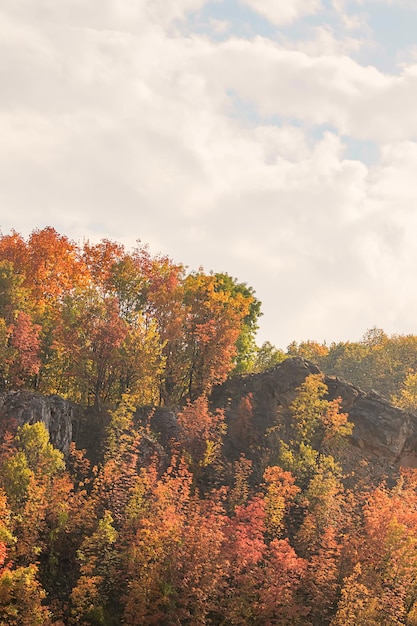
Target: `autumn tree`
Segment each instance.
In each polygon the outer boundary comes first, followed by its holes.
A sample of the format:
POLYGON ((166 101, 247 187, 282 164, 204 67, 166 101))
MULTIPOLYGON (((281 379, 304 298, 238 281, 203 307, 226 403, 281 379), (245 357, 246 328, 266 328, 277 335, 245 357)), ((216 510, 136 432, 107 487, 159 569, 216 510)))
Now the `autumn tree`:
POLYGON ((38 422, 32 425, 26 424, 19 428, 14 441, 15 449, 7 455, 1 466, 1 483, 7 495, 14 518, 15 524, 13 531, 18 536, 17 553, 23 565, 31 563, 37 553, 44 548, 47 511, 50 503, 54 500, 52 496, 56 481, 64 468, 63 455, 49 443, 49 434, 43 423, 38 422))
POLYGON ((341 405, 340 399, 330 400, 325 399, 328 392, 321 375, 315 374, 308 376, 298 389, 298 394, 290 406, 292 420, 291 424, 290 443, 280 442, 280 462, 283 468, 292 472, 297 479, 297 483, 305 489, 316 472, 317 466, 325 465, 337 471, 337 466, 331 453, 335 453, 352 431, 353 425, 347 421, 348 416, 340 411, 341 405))
POLYGON ((234 293, 220 289, 215 276, 207 276, 201 273, 196 273, 188 276, 185 282, 185 303, 187 307, 187 314, 184 327, 185 343, 185 354, 187 366, 185 378, 183 382, 185 393, 190 399, 194 399, 200 395, 209 392, 213 384, 223 382, 232 368, 237 351, 236 343, 241 333, 245 318, 249 313, 252 296, 248 297, 238 291, 234 293))
POLYGON ((50 612, 43 603, 46 597, 45 591, 37 578, 37 567, 33 564, 26 567, 8 568, 0 568, 0 626, 52 626, 52 622, 50 612))
POLYGON ((219 600, 225 579, 227 564, 224 559, 224 527, 226 520, 222 503, 222 493, 214 492, 204 499, 191 490, 191 477, 182 462, 174 462, 161 479, 148 482, 146 492, 141 489, 132 501, 130 522, 136 530, 134 537, 129 543, 134 560, 129 560, 129 581, 125 615, 126 622, 134 624, 180 623, 186 625, 209 623, 218 611, 219 600))
POLYGON ((235 460, 233 464, 233 481, 232 486, 228 494, 228 502, 230 510, 233 512, 237 506, 245 505, 248 501, 251 489, 250 490, 249 480, 252 473, 252 460, 247 458, 242 452, 239 459, 235 460))
POLYGON ((287 539, 274 539, 269 545, 266 553, 262 570, 262 583, 260 587, 255 619, 258 623, 271 624, 278 624, 282 626, 302 626, 310 623, 310 607, 306 604, 304 595, 305 591, 305 580, 308 564, 306 560, 297 555, 287 539))
POLYGON ((82 258, 93 280, 93 282, 101 291, 103 295, 109 295, 112 291, 112 273, 115 265, 125 257, 125 250, 123 245, 108 239, 104 239, 96 244, 92 244, 88 241, 85 242, 82 249, 82 258))
POLYGON ((41 343, 40 336, 41 326, 33 323, 29 315, 21 311, 17 315, 15 322, 10 327, 9 344, 13 352, 9 357, 10 363, 8 374, 10 378, 10 383, 12 387, 36 387, 36 379, 41 367, 41 343))
POLYGON ((178 421, 180 428, 179 442, 183 447, 184 456, 189 459, 192 473, 196 484, 199 484, 203 475, 205 475, 205 482, 207 482, 208 476, 203 474, 204 470, 211 467, 213 470, 213 465, 219 458, 224 434, 226 430, 224 410, 216 409, 212 414, 209 410, 207 396, 202 396, 193 402, 188 402, 182 411, 178 416, 178 421))
POLYGON ((0 258, 2 262, 7 261, 13 268, 20 280, 24 281, 26 277, 26 268, 28 264, 28 254, 27 245, 23 237, 14 230, 8 235, 0 234, 0 258))
POLYGON ((357 563, 352 574, 345 579, 336 613, 331 622, 331 626, 379 626, 381 623, 380 599, 376 596, 360 581, 362 572, 360 563, 357 563))
POLYGON ((416 369, 417 341, 417 335, 395 335, 388 336, 382 329, 372 328, 365 333, 361 341, 357 342, 343 342, 331 344, 328 350, 328 354, 320 365, 322 370, 329 374, 338 376, 360 387, 366 391, 376 391, 388 399, 399 394, 401 387, 410 371, 416 369))
POLYGON ((367 588, 371 597, 377 597, 379 601, 377 612, 378 618, 388 624, 398 623, 399 619, 403 623, 414 623, 416 613, 415 608, 417 600, 416 554, 417 542, 417 511, 414 484, 407 487, 402 478, 397 488, 390 491, 383 487, 378 488, 374 491, 364 509, 364 539, 361 548, 361 576, 356 580, 367 588))
POLYGON ((119 392, 119 368, 121 364, 121 346, 128 333, 127 324, 120 318, 117 301, 112 298, 101 299, 95 290, 89 290, 67 298, 64 302, 60 324, 57 330, 54 351, 55 364, 53 370, 59 372, 59 377, 56 383, 58 392, 86 404, 94 403, 97 407, 101 401, 111 399, 119 392))
POLYGON ((256 623, 257 615, 259 608, 259 595, 264 579, 264 566, 268 548, 265 538, 265 503, 262 497, 254 496, 245 505, 236 507, 233 516, 228 520, 224 530, 225 540, 223 551, 228 563, 227 572, 227 583, 224 589, 224 595, 221 600, 219 610, 221 614, 221 622, 243 624, 256 623))
POLYGON ((39 305, 46 306, 55 302, 67 294, 73 293, 75 289, 85 287, 90 281, 89 271, 81 257, 80 251, 77 245, 65 236, 60 234, 50 226, 41 230, 35 229, 30 235, 27 244, 27 258, 25 270, 25 283, 29 288, 32 296, 39 305))
POLYGON ((417 412, 417 374, 414 370, 410 370, 407 374, 397 394, 394 394, 391 399, 394 404, 405 410, 415 413, 417 412))
POLYGON ((316 449, 326 443, 334 442, 351 434, 353 425, 347 422, 347 414, 340 412, 341 404, 340 398, 329 402, 325 397, 328 393, 327 387, 323 381, 322 374, 312 374, 307 377, 298 390, 298 394, 290 407, 293 423, 295 441, 311 445, 316 449))
POLYGON ((283 361, 287 358, 286 354, 281 350, 277 348, 270 342, 266 340, 261 346, 257 348, 255 358, 253 364, 252 370, 256 373, 264 371, 277 365, 283 361))
POLYGON ((98 520, 97 526, 93 533, 85 538, 77 553, 77 557, 80 564, 80 576, 71 593, 71 624, 106 624, 114 611, 111 601, 114 588, 114 579, 116 572, 117 555, 114 545, 117 538, 117 533, 113 525, 113 518, 107 510, 102 518, 98 520))
POLYGON ((261 302, 256 298, 254 289, 245 283, 240 283, 237 279, 232 277, 226 273, 216 273, 216 290, 227 292, 234 296, 238 294, 242 295, 245 300, 249 302, 249 309, 243 320, 241 330, 236 342, 236 347, 235 366, 233 370, 233 374, 242 374, 253 370, 257 357, 258 348, 255 341, 259 318, 262 314, 261 309, 261 302))
POLYGON ((254 405, 253 394, 249 393, 240 399, 235 411, 234 410, 228 424, 228 444, 234 448, 243 449, 247 456, 253 459, 259 456, 260 440, 259 435, 256 431, 254 420, 254 405), (244 437, 241 436, 244 432, 244 437))
POLYGON ((266 527, 269 533, 272 538, 280 538, 284 529, 284 518, 289 509, 292 502, 296 496, 300 492, 300 488, 295 484, 295 479, 290 472, 285 471, 281 468, 277 466, 271 466, 266 469, 264 473, 265 486, 266 490, 265 496, 266 514, 266 527))
POLYGON ((322 368, 329 351, 329 349, 326 344, 321 344, 315 341, 307 340, 299 343, 293 342, 287 347, 287 355, 291 357, 298 356, 307 359, 322 368))
POLYGON ((119 404, 110 414, 110 421, 106 429, 106 435, 103 464, 98 470, 91 496, 95 502, 97 515, 103 516, 107 510, 114 520, 117 530, 125 514, 125 510, 137 481, 138 463, 138 451, 141 435, 134 425, 133 417, 135 412, 135 398, 125 393, 119 404))
POLYGON ((147 322, 142 314, 138 313, 130 316, 130 323, 127 328, 127 333, 120 347, 120 359, 119 376, 120 394, 129 393, 134 396, 140 405, 157 405, 160 400, 160 386, 164 373, 166 358, 163 353, 165 345, 161 340, 155 319, 147 322))

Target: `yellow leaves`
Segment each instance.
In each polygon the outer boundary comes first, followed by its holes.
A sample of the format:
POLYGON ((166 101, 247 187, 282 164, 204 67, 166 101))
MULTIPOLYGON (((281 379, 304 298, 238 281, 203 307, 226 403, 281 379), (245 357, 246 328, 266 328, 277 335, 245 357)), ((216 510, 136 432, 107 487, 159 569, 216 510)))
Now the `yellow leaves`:
POLYGON ((327 445, 336 443, 352 434, 353 424, 348 421, 348 414, 340 411, 341 405, 341 398, 338 398, 332 401, 329 401, 326 411, 322 418, 322 423, 325 431, 323 440, 323 444, 327 445))
POLYGON ((266 525, 268 530, 275 538, 281 535, 284 525, 283 523, 284 515, 297 494, 301 491, 299 487, 295 485, 295 479, 290 472, 284 470, 277 466, 273 466, 266 469, 263 476, 266 484, 265 502, 266 510, 266 525))
POLYGON ((208 439, 206 441, 206 449, 203 457, 200 462, 201 467, 206 467, 210 465, 215 461, 218 456, 219 450, 221 446, 220 442, 216 442, 208 439))
POLYGON ((290 408, 294 422, 294 428, 297 442, 319 446, 339 443, 344 438, 351 434, 353 427, 348 421, 348 414, 340 412, 341 404, 341 398, 330 401, 324 399, 328 392, 321 373, 308 376, 298 390, 298 395, 291 405, 290 408))
POLYGON ((331 626, 379 626, 382 622, 381 602, 361 581, 361 567, 359 563, 355 567, 352 574, 345 580, 344 585, 341 591, 341 598, 339 602, 337 613, 331 622, 331 626))
POLYGON ((126 337, 121 347, 121 362, 120 366, 124 388, 135 398, 138 405, 157 405, 159 398, 159 385, 166 363, 166 358, 163 353, 166 342, 162 341, 155 320, 146 320, 142 314, 136 313, 131 323, 126 337))
POLYGON ((417 412, 417 374, 414 370, 410 369, 405 378, 398 393, 392 396, 392 402, 399 407, 408 411, 417 412))
POLYGON ((21 451, 16 453, 9 458, 5 460, 1 467, 1 482, 4 489, 10 502, 14 507, 18 507, 22 506, 27 497, 29 485, 34 474, 28 465, 27 459, 24 453, 21 451))
POLYGON ((307 375, 307 377, 298 390, 298 394, 290 407, 291 412, 294 422, 294 427, 297 437, 297 439, 306 443, 311 443, 312 439, 318 428, 326 411, 328 404, 323 398, 327 393, 327 388, 323 381, 323 377, 321 374, 307 375))
POLYGON ((37 579, 37 568, 34 564, 27 567, 20 567, 13 570, 7 569, 0 573, 0 626, 45 626, 50 623, 49 618, 51 613, 41 604, 47 595, 37 579))

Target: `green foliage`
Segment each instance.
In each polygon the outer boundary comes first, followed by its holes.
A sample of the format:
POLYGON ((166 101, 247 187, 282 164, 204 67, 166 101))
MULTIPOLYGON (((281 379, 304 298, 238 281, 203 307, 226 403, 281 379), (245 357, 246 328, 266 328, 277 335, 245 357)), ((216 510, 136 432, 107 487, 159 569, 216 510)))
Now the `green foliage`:
POLYGON ((255 360, 253 366, 253 372, 261 372, 273 367, 284 361, 287 357, 283 351, 276 348, 269 342, 267 341, 262 344, 262 346, 256 350, 255 360))
POLYGON ((417 373, 411 370, 407 373, 398 393, 392 396, 391 401, 397 406, 413 413, 417 413, 417 373))
POLYGON ((26 459, 28 467, 36 474, 41 473, 51 476, 64 469, 65 465, 64 458, 62 452, 53 447, 49 440, 49 433, 44 423, 39 422, 32 424, 25 424, 17 431, 16 442, 26 459))
POLYGON ((297 484, 303 488, 306 488, 315 472, 316 467, 319 456, 319 452, 309 445, 302 442, 297 446, 293 448, 282 441, 279 448, 279 462, 283 469, 290 472, 296 477, 297 484))
POLYGON ((26 500, 30 483, 33 476, 33 472, 29 467, 27 458, 23 451, 18 451, 3 462, 1 466, 1 483, 11 504, 16 508, 22 505, 26 500))
POLYGON ((258 328, 258 321, 262 314, 261 309, 262 303, 256 298, 254 289, 245 283, 239 283, 236 278, 233 278, 226 273, 215 273, 216 283, 215 290, 228 292, 234 296, 240 294, 246 300, 250 302, 248 312, 244 318, 242 327, 236 343, 237 350, 235 360, 235 365, 232 374, 242 374, 253 370, 255 366, 257 358, 257 348, 255 339, 258 328))

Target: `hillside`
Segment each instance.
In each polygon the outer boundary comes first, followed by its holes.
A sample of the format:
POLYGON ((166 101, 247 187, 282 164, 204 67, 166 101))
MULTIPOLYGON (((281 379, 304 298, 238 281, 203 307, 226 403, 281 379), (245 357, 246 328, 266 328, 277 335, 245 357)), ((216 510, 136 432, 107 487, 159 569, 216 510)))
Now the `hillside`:
POLYGON ((130 252, 114 241, 79 246, 49 228, 33 232, 27 241, 16 233, 0 238, 0 626, 120 626, 247 626, 339 626, 417 624, 417 427, 414 411, 417 404, 416 337, 403 338, 372 331, 361 342, 327 346, 309 342, 291 345, 286 354, 267 344, 256 346, 255 333, 261 309, 253 289, 226 274, 194 273, 162 256, 152 257, 143 245, 130 252))
POLYGON ((12 441, 6 433, 1 451, 1 480, 4 491, 2 537, 8 553, 0 575, 0 614, 9 624, 22 623, 17 616, 27 612, 31 623, 54 624, 137 624, 357 624, 346 620, 346 614, 380 623, 388 610, 394 625, 401 610, 405 624, 411 624, 417 584, 408 548, 417 540, 417 506, 414 471, 401 468, 415 464, 415 416, 391 405, 376 393, 367 393, 335 377, 323 376, 315 365, 297 356, 259 374, 237 376, 214 388, 209 403, 198 400, 182 409, 144 408, 137 411, 127 400, 107 415, 78 407, 55 396, 44 397, 33 392, 4 392, 0 397, 0 423, 17 433, 12 441), (80 435, 91 447, 86 457, 69 442, 70 434, 79 439, 80 435), (382 592, 394 604, 392 609, 373 603, 382 592), (355 585, 365 594, 363 604, 357 605, 355 585), (391 576, 393 564, 401 561, 402 573, 391 576), (89 470, 89 454, 99 466, 89 470), (19 592, 20 579, 31 592, 19 592), (161 576, 170 591, 160 587, 161 576), (48 436, 64 455, 48 443, 48 436), (301 410, 305 420, 299 430, 301 410))

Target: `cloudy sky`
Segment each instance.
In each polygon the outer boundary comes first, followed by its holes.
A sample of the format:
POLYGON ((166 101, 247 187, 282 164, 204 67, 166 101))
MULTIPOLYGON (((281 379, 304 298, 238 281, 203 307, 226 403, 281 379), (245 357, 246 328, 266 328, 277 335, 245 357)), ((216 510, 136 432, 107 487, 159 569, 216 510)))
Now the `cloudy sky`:
POLYGON ((5 235, 13 228, 27 237, 31 230, 49 225, 78 242, 109 237, 132 247, 137 239, 149 243, 152 252, 162 252, 194 269, 225 271, 252 286, 264 306, 258 343, 267 340, 284 349, 291 340, 357 340, 373 325, 392 333, 417 334, 417 1, 405 0, 2 0, 0 7, 0 228, 5 235))

